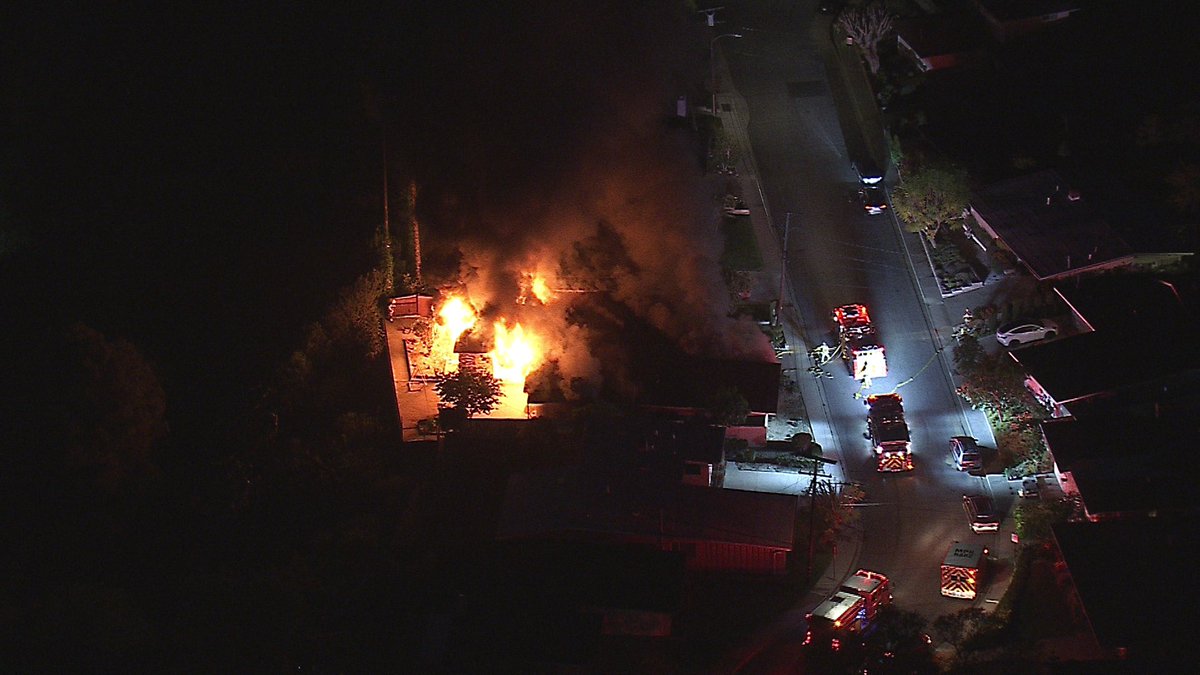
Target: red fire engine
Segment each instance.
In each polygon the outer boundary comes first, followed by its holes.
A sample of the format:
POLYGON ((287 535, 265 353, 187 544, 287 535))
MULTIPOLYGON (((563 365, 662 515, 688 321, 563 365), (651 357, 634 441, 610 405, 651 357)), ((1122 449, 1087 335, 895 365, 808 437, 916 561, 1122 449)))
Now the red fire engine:
POLYGON ((871 629, 880 609, 892 601, 890 582, 884 574, 864 569, 860 569, 844 581, 836 592, 806 616, 809 628, 804 641, 805 645, 818 644, 837 650, 848 637, 866 633, 871 629))
POLYGON ((905 420, 901 398, 897 393, 872 395, 867 397, 868 413, 868 436, 872 442, 877 461, 877 470, 883 472, 911 471, 913 467, 909 430, 905 420))
POLYGON ((872 324, 866 306, 861 304, 849 304, 834 309, 834 319, 838 326, 838 334, 842 357, 846 359, 853 377, 858 380, 884 377, 888 374, 884 348, 879 341, 875 328, 872 324))

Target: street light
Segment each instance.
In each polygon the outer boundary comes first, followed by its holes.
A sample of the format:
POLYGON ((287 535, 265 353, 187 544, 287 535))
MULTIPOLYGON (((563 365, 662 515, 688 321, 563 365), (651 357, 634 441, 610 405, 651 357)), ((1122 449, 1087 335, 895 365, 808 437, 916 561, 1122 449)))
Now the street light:
POLYGON ((714 48, 717 40, 725 37, 742 38, 743 36, 738 33, 727 33, 715 37, 710 40, 710 73, 712 81, 712 112, 715 117, 717 114, 717 87, 715 52, 714 48))

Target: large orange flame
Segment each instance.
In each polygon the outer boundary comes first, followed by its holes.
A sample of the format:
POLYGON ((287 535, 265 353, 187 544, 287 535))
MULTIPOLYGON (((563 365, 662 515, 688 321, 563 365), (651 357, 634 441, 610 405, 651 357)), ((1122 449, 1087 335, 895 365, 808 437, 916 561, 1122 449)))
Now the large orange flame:
POLYGON ((492 360, 494 377, 506 383, 523 384, 526 377, 538 364, 541 357, 540 346, 535 336, 526 332, 519 322, 510 329, 504 321, 499 321, 494 324, 494 348, 489 354, 492 360))
POLYGON ((474 327, 477 320, 476 312, 469 302, 461 296, 449 296, 438 310, 436 322, 433 329, 432 357, 439 368, 447 372, 457 371, 458 361, 454 349, 459 337, 466 331, 474 327))
POLYGON ((532 277, 531 284, 531 291, 536 298, 543 304, 547 303, 552 299, 553 294, 548 285, 545 277, 535 273, 532 277))
POLYGON ((554 293, 551 289, 547 278, 538 271, 522 273, 520 294, 517 298, 517 303, 524 305, 531 302, 531 298, 536 300, 543 305, 549 303, 554 297, 554 293))

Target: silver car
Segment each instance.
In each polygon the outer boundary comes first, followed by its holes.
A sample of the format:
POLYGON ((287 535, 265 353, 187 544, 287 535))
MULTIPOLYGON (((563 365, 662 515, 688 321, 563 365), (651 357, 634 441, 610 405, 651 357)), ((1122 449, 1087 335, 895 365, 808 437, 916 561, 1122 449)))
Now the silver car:
POLYGON ((1013 322, 1000 326, 996 333, 996 338, 999 343, 1006 347, 1014 344, 1019 345, 1055 337, 1058 332, 1058 325, 1053 321, 1043 319, 1039 320, 1022 320, 1013 322))
POLYGON ((982 468, 982 457, 976 439, 968 436, 955 436, 950 439, 949 444, 950 450, 956 469, 961 470, 977 470, 982 468))
POLYGON ((983 495, 963 495, 963 506, 968 518, 968 522, 973 532, 977 533, 986 532, 993 532, 999 529, 1000 519, 995 510, 994 503, 990 497, 983 495))

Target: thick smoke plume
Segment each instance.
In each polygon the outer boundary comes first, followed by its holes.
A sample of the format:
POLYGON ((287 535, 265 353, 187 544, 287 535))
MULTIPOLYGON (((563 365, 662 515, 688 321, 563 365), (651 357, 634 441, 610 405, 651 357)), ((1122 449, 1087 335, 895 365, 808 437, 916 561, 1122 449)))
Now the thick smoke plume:
POLYGON ((703 81, 708 47, 702 25, 666 3, 626 3, 506 7, 503 17, 481 16, 473 29, 445 37, 427 72, 411 72, 413 88, 430 92, 397 126, 416 133, 407 143, 422 190, 418 209, 428 232, 430 267, 442 260, 443 279, 460 282, 487 318, 514 316, 546 337, 546 346, 565 377, 593 378, 601 369, 594 326, 570 321, 570 294, 561 294, 546 307, 535 301, 518 304, 524 275, 538 271, 559 288, 601 290, 691 354, 731 358, 773 359, 769 343, 753 323, 729 318, 730 300, 718 265, 723 243, 712 187, 706 188, 695 133, 681 120, 671 123, 675 100, 703 81))

